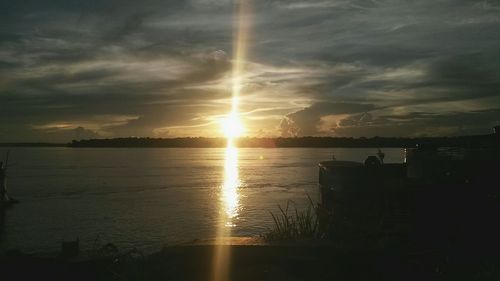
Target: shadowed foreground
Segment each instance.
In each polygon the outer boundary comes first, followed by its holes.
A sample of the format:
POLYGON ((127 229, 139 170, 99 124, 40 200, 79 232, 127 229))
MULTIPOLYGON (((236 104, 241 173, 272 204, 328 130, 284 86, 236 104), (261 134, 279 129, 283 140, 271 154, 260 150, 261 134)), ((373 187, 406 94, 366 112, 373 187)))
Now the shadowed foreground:
MULTIPOLYGON (((267 244, 257 240, 238 238, 223 244, 231 254, 230 280, 499 280, 498 259, 493 251, 489 254, 472 250, 450 253, 434 251, 372 250, 343 249, 327 243, 296 242, 273 244, 267 244)), ((0 259, 0 263, 3 273, 2 280, 210 280, 213 272, 212 264, 214 245, 212 241, 167 247, 157 253, 147 256, 135 255, 94 258, 85 260, 73 261, 51 258, 36 258, 13 253, 0 259)))

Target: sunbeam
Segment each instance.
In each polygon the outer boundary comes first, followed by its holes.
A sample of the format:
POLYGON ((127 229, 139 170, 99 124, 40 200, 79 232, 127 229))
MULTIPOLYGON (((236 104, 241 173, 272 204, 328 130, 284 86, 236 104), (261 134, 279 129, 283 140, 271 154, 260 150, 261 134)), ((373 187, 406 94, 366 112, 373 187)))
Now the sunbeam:
POLYGON ((224 182, 221 187, 220 194, 220 222, 217 231, 216 243, 214 255, 213 274, 212 280, 217 281, 222 281, 229 280, 230 272, 229 273, 231 259, 230 246, 224 244, 224 238, 231 236, 231 229, 235 224, 234 220, 238 217, 239 199, 238 189, 240 185, 240 181, 238 169, 238 150, 234 143, 235 139, 241 136, 244 132, 244 127, 239 115, 240 92, 242 87, 242 75, 245 56, 248 23, 247 20, 249 13, 249 1, 241 1, 236 2, 237 15, 235 19, 235 49, 233 61, 232 80, 232 95, 231 110, 227 117, 221 121, 222 129, 227 140, 227 144, 225 157, 224 178, 224 182))

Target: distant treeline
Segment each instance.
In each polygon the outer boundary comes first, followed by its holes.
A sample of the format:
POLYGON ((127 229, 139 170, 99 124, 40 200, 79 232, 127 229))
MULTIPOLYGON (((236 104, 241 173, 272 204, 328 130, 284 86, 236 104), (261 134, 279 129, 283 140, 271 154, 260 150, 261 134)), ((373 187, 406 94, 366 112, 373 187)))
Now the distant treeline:
MULTIPOLYGON (((428 145, 444 147, 448 146, 469 147, 498 146, 500 140, 498 136, 494 135, 483 135, 479 136, 439 137, 411 138, 387 137, 358 138, 338 137, 305 137, 283 138, 249 138, 251 137, 240 138, 235 141, 235 145, 239 147, 264 147, 268 148, 279 147, 344 147, 349 148, 372 147, 414 147, 417 145, 428 145)), ((68 145, 72 147, 190 147, 195 148, 224 147, 228 144, 226 138, 207 138, 198 137, 194 138, 128 138, 96 139, 73 141, 68 145)))
POLYGON ((0 147, 65 147, 70 146, 70 144, 64 143, 55 143, 35 142, 25 142, 19 143, 21 142, 18 142, 14 143, 0 143, 0 147))

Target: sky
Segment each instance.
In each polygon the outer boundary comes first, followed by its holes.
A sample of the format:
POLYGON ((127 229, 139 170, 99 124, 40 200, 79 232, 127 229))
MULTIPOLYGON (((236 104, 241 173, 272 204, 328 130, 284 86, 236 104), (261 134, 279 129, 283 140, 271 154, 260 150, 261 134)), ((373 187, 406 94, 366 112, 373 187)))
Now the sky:
POLYGON ((246 136, 257 137, 328 136, 354 137, 367 136, 423 136, 488 134, 500 121, 500 1, 444 0, 401 1, 397 0, 295 0, 289 1, 267 0, 246 1, 250 8, 248 14, 235 14, 235 1, 223 0, 116 0, 112 1, 38 0, 16 1, 2 0, 0 7, 0 142, 25 141, 66 142, 73 139, 123 137, 222 137, 220 121, 231 109, 232 68, 234 64, 235 20, 244 18, 249 30, 245 43, 247 55, 243 62, 239 108, 246 136))

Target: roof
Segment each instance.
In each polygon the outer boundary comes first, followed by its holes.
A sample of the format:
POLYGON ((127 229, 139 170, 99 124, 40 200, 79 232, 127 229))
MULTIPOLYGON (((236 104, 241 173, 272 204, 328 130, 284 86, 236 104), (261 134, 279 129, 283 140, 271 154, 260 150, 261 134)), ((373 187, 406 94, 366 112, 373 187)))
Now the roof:
POLYGON ((329 161, 324 161, 319 163, 319 166, 327 169, 341 167, 351 168, 352 167, 360 167, 364 166, 363 164, 359 162, 349 161, 340 161, 333 160, 329 161))

